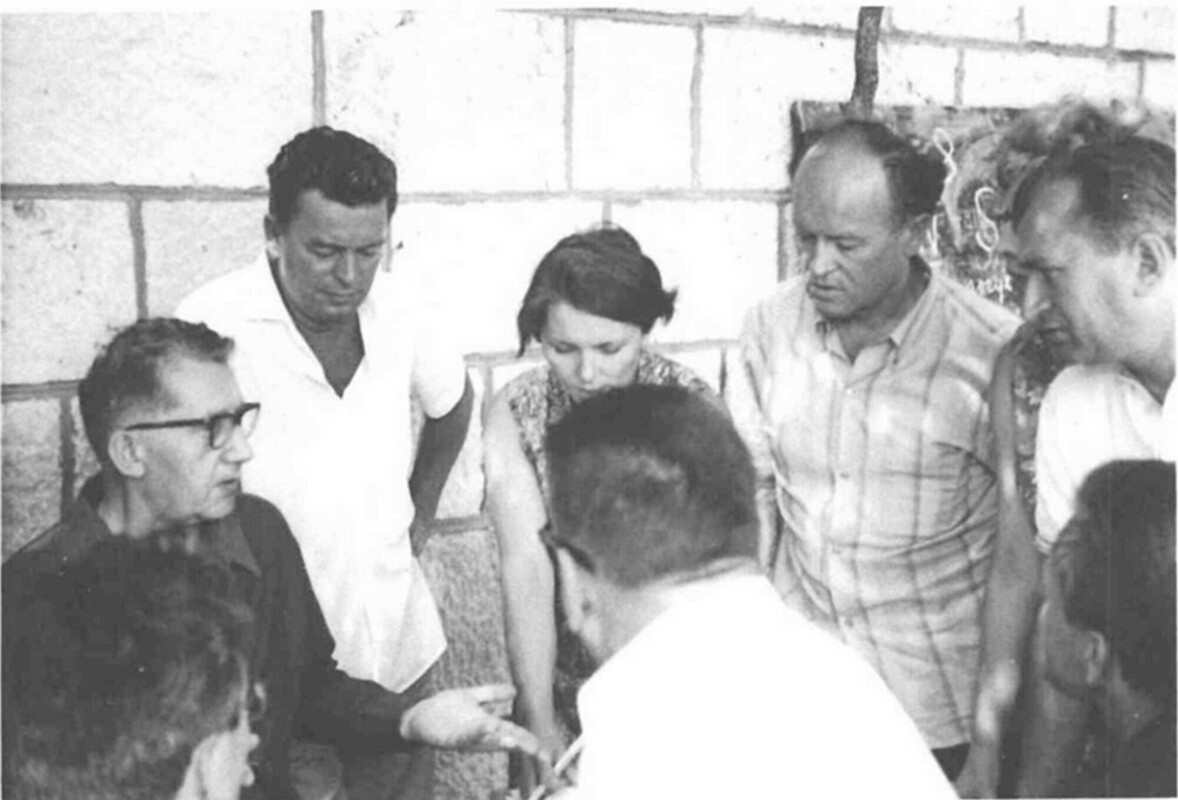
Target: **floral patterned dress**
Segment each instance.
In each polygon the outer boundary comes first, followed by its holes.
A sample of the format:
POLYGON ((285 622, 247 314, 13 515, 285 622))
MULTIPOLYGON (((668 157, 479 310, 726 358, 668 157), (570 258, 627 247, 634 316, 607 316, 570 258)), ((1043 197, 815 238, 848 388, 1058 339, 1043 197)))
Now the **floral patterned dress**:
MULTIPOLYGON (((524 373, 506 385, 504 390, 511 413, 521 433, 521 443, 526 456, 534 470, 547 506, 549 495, 545 439, 548 428, 561 420, 572 407, 573 401, 554 373, 545 365, 524 373)), ((573 736, 580 734, 580 725, 576 707, 576 693, 595 668, 594 661, 580 640, 569 630, 561 602, 561 591, 557 584, 555 595, 555 614, 557 634, 557 653, 553 692, 557 717, 573 736)), ((712 389, 692 371, 677 362, 656 353, 645 351, 640 358, 636 379, 639 384, 680 386, 712 396, 720 404, 712 389)))

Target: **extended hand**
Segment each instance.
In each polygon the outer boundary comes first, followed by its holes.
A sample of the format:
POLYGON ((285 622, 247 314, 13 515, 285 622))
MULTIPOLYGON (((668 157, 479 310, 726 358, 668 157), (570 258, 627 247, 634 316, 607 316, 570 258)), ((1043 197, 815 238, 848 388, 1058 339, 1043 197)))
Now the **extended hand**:
POLYGON ((414 704, 402 717, 400 731, 405 740, 421 742, 439 748, 473 750, 506 750, 519 752, 541 760, 552 761, 536 736, 525 729, 500 717, 509 711, 515 690, 507 683, 445 690, 414 704))

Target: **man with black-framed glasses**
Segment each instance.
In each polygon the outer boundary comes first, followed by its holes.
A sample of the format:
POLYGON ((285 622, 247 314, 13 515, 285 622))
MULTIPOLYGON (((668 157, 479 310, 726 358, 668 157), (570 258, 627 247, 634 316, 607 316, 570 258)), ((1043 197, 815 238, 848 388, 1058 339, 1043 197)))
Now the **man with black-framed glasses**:
MULTIPOLYGON (((154 539, 226 567, 235 596, 250 608, 256 625, 244 648, 252 670, 265 685, 270 708, 259 729, 257 783, 246 796, 288 800, 299 796, 292 782, 289 749, 296 728, 347 751, 368 747, 407 751, 413 741, 434 746, 537 751, 538 743, 529 733, 484 711, 484 704, 499 703, 506 712, 512 692, 508 685, 449 690, 421 700, 388 691, 374 682, 352 678, 339 669, 333 656, 335 645, 311 586, 299 547, 282 515, 266 500, 241 492, 241 468, 254 455, 248 438, 259 415, 259 404, 244 401, 228 361, 234 343, 202 324, 161 318, 141 320, 118 333, 94 362, 78 390, 82 419, 102 471, 86 483, 61 521, 7 561, 3 568, 4 706, 23 680, 19 661, 41 635, 33 619, 24 613, 28 602, 55 573, 111 538, 154 539)), ((14 734, 5 715, 5 739, 14 734)))

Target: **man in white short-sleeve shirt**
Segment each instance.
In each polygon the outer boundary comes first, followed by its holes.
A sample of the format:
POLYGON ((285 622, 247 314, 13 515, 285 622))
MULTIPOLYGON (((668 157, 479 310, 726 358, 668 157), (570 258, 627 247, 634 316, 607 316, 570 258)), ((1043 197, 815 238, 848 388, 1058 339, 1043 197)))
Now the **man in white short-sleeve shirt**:
MULTIPOLYGON (((244 468, 244 489, 274 502, 287 519, 302 549, 311 581, 337 645, 335 658, 349 675, 376 681, 396 693, 421 694, 430 668, 446 647, 436 606, 415 555, 435 514, 440 493, 465 438, 473 397, 460 355, 442 345, 436 331, 426 331, 405 283, 390 271, 390 221, 397 200, 395 164, 371 143, 345 132, 319 126, 299 134, 282 148, 269 170, 270 196, 265 252, 249 265, 201 287, 182 301, 176 316, 201 321, 237 342, 231 364, 245 394, 267 407, 254 436, 255 459, 244 468), (417 396, 426 416, 414 461, 410 393, 417 396)), ((381 785, 398 784, 393 796, 429 797, 433 772, 423 751, 413 763, 383 771, 372 764, 393 758, 344 755, 347 793, 354 800, 387 795, 381 785)))
MULTIPOLYGON (((1045 555, 1073 515, 1079 487, 1093 469, 1115 458, 1174 459, 1175 403, 1170 398, 1175 371, 1174 336, 1175 270, 1174 206, 1175 156, 1171 145, 1135 136, 1124 136, 1055 156, 1025 178, 1012 203, 1012 219, 1017 239, 1017 262, 1011 270, 1026 281, 1023 308, 1027 331, 1037 332, 1057 353, 1076 364, 1063 371, 1049 386, 1040 408, 1036 448, 1037 495, 1035 514, 1037 551, 1045 555)), ((1004 691, 982 689, 994 699, 979 703, 978 716, 1000 720, 1016 696, 1022 644, 1029 632, 1038 588, 1039 566, 1028 523, 1020 513, 1000 533, 999 550, 1019 556, 999 557, 988 581, 992 595, 1005 597, 1004 612, 987 621, 987 639, 1001 631, 1004 644, 991 655, 982 686, 995 686, 1000 666, 1012 677, 1004 691)), ((1032 703, 1025 717, 1022 764, 1017 790, 1023 796, 1057 796, 1069 792, 1083 746, 1088 703, 1060 692, 1042 677, 1042 663, 1033 662, 1032 703)))
POLYGON ((952 798, 956 796, 919 730, 881 678, 861 656, 787 606, 757 563, 758 535, 754 472, 746 447, 727 416, 702 397, 680 387, 635 385, 578 403, 548 435, 553 528, 543 535, 555 552, 569 625, 602 664, 578 693, 583 747, 570 800, 816 797, 952 798))

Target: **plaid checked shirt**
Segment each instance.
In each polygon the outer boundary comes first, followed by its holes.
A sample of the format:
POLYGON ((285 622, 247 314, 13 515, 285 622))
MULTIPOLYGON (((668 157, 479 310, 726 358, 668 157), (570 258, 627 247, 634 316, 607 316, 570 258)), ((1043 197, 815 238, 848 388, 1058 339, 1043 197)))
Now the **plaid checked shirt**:
POLYGON ((980 646, 981 614, 997 519, 997 493, 986 391, 999 349, 1018 326, 1014 315, 934 273, 922 297, 884 342, 866 348, 851 363, 835 331, 824 322, 805 293, 805 277, 789 280, 748 314, 741 343, 746 374, 759 409, 759 432, 771 455, 782 532, 770 551, 772 575, 779 591, 789 603, 854 647, 874 666, 922 731, 931 749, 968 742, 980 646))

